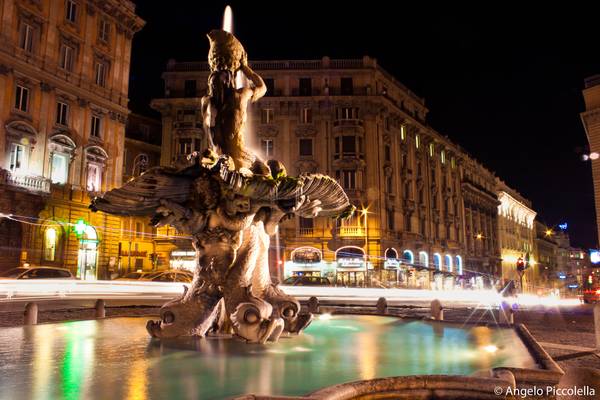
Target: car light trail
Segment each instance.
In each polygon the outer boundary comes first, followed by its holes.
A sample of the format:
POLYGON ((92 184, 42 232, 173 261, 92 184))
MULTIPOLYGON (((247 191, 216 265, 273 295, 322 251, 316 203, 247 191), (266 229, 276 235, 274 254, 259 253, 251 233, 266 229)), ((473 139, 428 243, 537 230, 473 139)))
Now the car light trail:
MULTIPOLYGON (((407 303, 422 303, 437 299, 445 305, 457 304, 496 307, 504 301, 514 305, 531 307, 538 306, 550 307, 561 306, 571 306, 580 304, 579 299, 560 299, 556 297, 544 297, 524 294, 517 297, 505 297, 493 290, 456 290, 452 291, 417 289, 350 288, 345 287, 301 286, 280 286, 284 291, 302 301, 314 296, 322 301, 343 302, 349 305, 362 305, 371 304, 380 297, 385 297, 391 306, 407 303)), ((0 302, 34 300, 99 299, 121 299, 168 300, 183 293, 183 287, 190 284, 178 282, 119 281, 38 280, 34 281, 18 280, 1 280, 0 285, 0 302)))

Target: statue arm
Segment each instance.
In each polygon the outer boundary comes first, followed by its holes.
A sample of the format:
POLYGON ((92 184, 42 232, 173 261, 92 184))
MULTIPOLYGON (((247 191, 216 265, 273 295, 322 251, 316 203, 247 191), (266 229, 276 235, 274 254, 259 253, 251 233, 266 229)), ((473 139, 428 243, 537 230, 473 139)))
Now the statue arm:
POLYGON ((252 95, 252 102, 255 102, 264 96, 266 93, 267 88, 262 78, 256 73, 246 64, 242 64, 241 69, 248 79, 253 83, 254 87, 252 95))

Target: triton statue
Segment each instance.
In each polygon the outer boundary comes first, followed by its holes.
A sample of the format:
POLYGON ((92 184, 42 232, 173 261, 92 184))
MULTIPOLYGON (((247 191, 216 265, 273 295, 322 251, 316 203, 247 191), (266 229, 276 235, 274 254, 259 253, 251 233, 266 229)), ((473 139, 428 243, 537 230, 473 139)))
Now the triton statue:
POLYGON ((197 261, 193 282, 181 297, 167 303, 160 310, 161 321, 148 321, 147 329, 151 336, 158 338, 186 336, 205 336, 208 332, 230 333, 249 342, 260 343, 277 340, 282 333, 298 333, 312 321, 312 314, 301 312, 300 303, 272 283, 268 265, 269 235, 274 234, 282 218, 293 215, 309 218, 320 216, 347 218, 354 210, 342 188, 330 177, 318 174, 303 174, 298 177, 289 177, 283 164, 275 160, 263 161, 244 145, 244 131, 248 101, 257 101, 266 91, 264 82, 248 65, 246 52, 241 44, 230 32, 215 29, 207 35, 210 41, 208 93, 201 101, 208 147, 202 154, 195 153, 190 156, 191 164, 183 168, 158 167, 151 169, 123 186, 92 200, 91 208, 113 214, 151 217, 153 226, 169 225, 192 237, 197 261), (244 74, 250 84, 236 89, 237 73, 244 74))

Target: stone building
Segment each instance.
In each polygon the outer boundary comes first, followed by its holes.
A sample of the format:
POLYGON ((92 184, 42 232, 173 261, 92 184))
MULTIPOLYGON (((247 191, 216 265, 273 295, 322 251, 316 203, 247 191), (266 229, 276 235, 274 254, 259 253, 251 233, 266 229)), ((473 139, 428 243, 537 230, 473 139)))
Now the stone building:
POLYGON ((119 218, 100 213, 92 213, 88 208, 90 197, 121 184, 125 127, 127 115, 129 69, 132 37, 145 24, 135 13, 135 6, 131 1, 103 0, 5 0, 0 3, 0 209, 3 217, 0 222, 0 239, 7 247, 0 258, 0 269, 10 268, 24 262, 34 265, 51 265, 69 268, 81 279, 94 279, 107 276, 117 262, 120 225, 119 218))
MULTIPOLYGON (((401 286, 447 288, 485 278, 488 283, 501 274, 498 211, 497 177, 459 147, 426 123, 427 109, 424 101, 383 69, 371 58, 336 60, 325 57, 319 60, 255 61, 250 66, 262 76, 268 89, 266 96, 253 106, 249 114, 249 142, 261 156, 281 160, 291 174, 321 172, 337 178, 359 210, 353 218, 343 221, 320 218, 291 220, 281 224, 279 237, 273 239, 273 274, 282 278, 295 274, 319 275, 343 285, 361 285, 367 282, 401 286)), ((204 62, 178 62, 170 60, 164 73, 165 97, 152 100, 152 107, 162 113, 162 166, 184 160, 188 153, 206 147, 199 101, 206 92, 208 68, 204 62)))
POLYGON ((538 268, 540 276, 540 284, 548 288, 560 288, 560 281, 558 277, 558 252, 559 248, 556 239, 556 233, 549 227, 541 222, 536 220, 535 222, 535 243, 534 250, 535 258, 538 263, 538 268))
POLYGON ((501 277, 505 282, 512 281, 520 285, 521 281, 517 267, 517 263, 521 258, 525 267, 522 281, 524 290, 533 290, 539 276, 539 267, 535 259, 534 250, 535 229, 534 220, 537 213, 531 209, 531 202, 509 187, 501 180, 497 178, 498 199, 500 203, 498 207, 498 230, 499 244, 502 263, 501 277))
POLYGON ((600 241, 600 75, 595 75, 585 80, 585 86, 583 92, 586 110, 580 114, 588 140, 590 149, 590 161, 592 165, 592 171, 596 214, 596 218, 598 233, 598 238, 600 241))
MULTIPOLYGON (((137 114, 130 114, 127 121, 125 133, 122 182, 124 183, 140 175, 149 169, 160 165, 161 150, 160 146, 161 136, 161 125, 159 120, 137 114)), ((119 261, 115 272, 122 274, 136 270, 151 270, 166 264, 165 260, 161 260, 157 256, 156 246, 157 230, 150 225, 149 218, 145 218, 129 216, 130 217, 121 217, 121 232, 119 244, 119 261)))

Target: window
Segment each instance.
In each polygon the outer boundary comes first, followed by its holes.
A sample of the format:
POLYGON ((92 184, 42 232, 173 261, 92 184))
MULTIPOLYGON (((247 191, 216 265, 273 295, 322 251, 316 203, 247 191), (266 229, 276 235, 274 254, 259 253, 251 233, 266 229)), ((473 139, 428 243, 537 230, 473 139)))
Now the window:
POLYGON ((49 228, 45 230, 44 239, 44 259, 47 261, 55 261, 56 252, 57 236, 57 232, 55 228, 49 228))
POLYGON ((402 167, 404 168, 408 168, 408 154, 404 152, 402 154, 402 167))
POLYGON ((341 80, 341 95, 353 95, 353 81, 351 77, 342 77, 341 80))
POLYGON ((452 157, 451 160, 451 167, 454 169, 456 166, 456 161, 454 157, 452 157))
POLYGON ((16 86, 15 103, 15 109, 20 110, 18 111, 28 112, 29 90, 29 89, 23 86, 19 85, 16 86))
POLYGON ((97 192, 101 190, 101 169, 100 165, 96 164, 89 163, 87 169, 88 167, 87 180, 87 190, 91 192, 97 192))
POLYGON ((419 188, 418 196, 419 204, 424 204, 424 192, 422 188, 420 190, 419 188))
POLYGON ((60 68, 69 71, 73 71, 74 57, 75 51, 73 47, 63 44, 61 46, 59 64, 60 68))
POLYGON ((103 87, 106 85, 107 65, 106 63, 101 61, 97 61, 95 64, 95 83, 99 86, 103 87))
POLYGON ((197 85, 196 80, 185 80, 184 87, 184 96, 187 97, 196 97, 197 87, 197 85))
POLYGON ((68 104, 61 102, 57 102, 57 106, 56 123, 61 125, 68 126, 68 104))
POLYGON ((434 144, 432 143, 430 143, 429 147, 429 151, 430 157, 433 157, 434 153, 434 144))
POLYGON ((76 23, 77 15, 77 5, 74 1, 70 0, 67 0, 66 5, 66 20, 72 23, 76 23))
POLYGON ((387 210, 387 217, 388 230, 393 231, 395 230, 395 214, 393 210, 387 210))
POLYGON ((341 170, 336 171, 336 177, 337 179, 344 189, 356 189, 356 171, 352 170, 341 170))
POLYGON ((192 139, 190 138, 181 138, 183 139, 179 139, 179 155, 186 155, 192 153, 192 139))
POLYGON ((107 20, 101 19, 103 20, 100 20, 99 30, 99 34, 98 35, 100 40, 106 42, 108 42, 110 37, 110 24, 107 20))
POLYGON ((265 84, 267 90, 265 96, 274 96, 275 94, 275 83, 273 78, 264 78, 263 80, 265 84))
POLYGON ((415 135, 415 145, 417 149, 420 147, 420 139, 419 135, 415 135))
POLYGON ((68 156, 64 154, 54 153, 53 152, 51 160, 51 179, 52 183, 63 184, 67 183, 68 173, 68 156))
POLYGON ((390 130, 390 117, 386 116, 384 119, 384 129, 386 130, 390 130))
POLYGON ((299 81, 299 95, 302 96, 311 96, 312 94, 312 82, 311 78, 300 78, 299 81))
POLYGON ((95 137, 100 137, 101 127, 101 117, 94 115, 91 118, 91 125, 90 136, 95 137))
POLYGON ((31 53, 33 51, 34 27, 28 23, 22 22, 19 33, 19 47, 27 52, 31 53))
POLYGON ((305 124, 309 124, 312 123, 312 112, 311 108, 307 107, 301 109, 301 123, 305 124))
POLYGON ((384 150, 385 160, 386 162, 390 162, 391 160, 391 149, 389 145, 385 145, 384 150))
POLYGON ((301 138, 299 142, 299 155, 302 156, 312 156, 313 154, 313 140, 310 138, 301 138))
POLYGON ((269 108, 267 108, 261 110, 261 123, 264 124, 269 124, 273 122, 274 116, 274 110, 269 108))
POLYGON ((445 152, 443 149, 440 154, 442 164, 445 164, 445 152))
POLYGON ((299 228, 302 230, 306 229, 307 231, 308 229, 312 230, 314 226, 314 219, 310 218, 307 218, 299 217, 299 228))
POLYGON ((345 154, 352 155, 356 154, 356 140, 355 136, 342 136, 342 153, 345 154))
POLYGON ((273 139, 261 139, 260 143, 262 152, 265 157, 268 158, 273 156, 273 139))
POLYGON ((25 146, 21 145, 22 144, 11 143, 10 152, 10 159, 9 170, 13 173, 19 173, 24 169, 25 165, 25 146))
POLYGON ((358 117, 358 108, 354 107, 341 107, 336 109, 336 115, 337 119, 347 120, 352 119, 357 119, 358 117))
POLYGON ((393 181, 392 176, 387 176, 386 179, 386 191, 391 194, 392 192, 393 194, 393 181))
POLYGON ((140 222, 135 222, 135 236, 138 237, 142 237, 144 233, 143 226, 144 225, 140 222))
POLYGON ((401 140, 405 140, 406 134, 406 129, 405 125, 401 125, 400 129, 401 139, 401 140))

